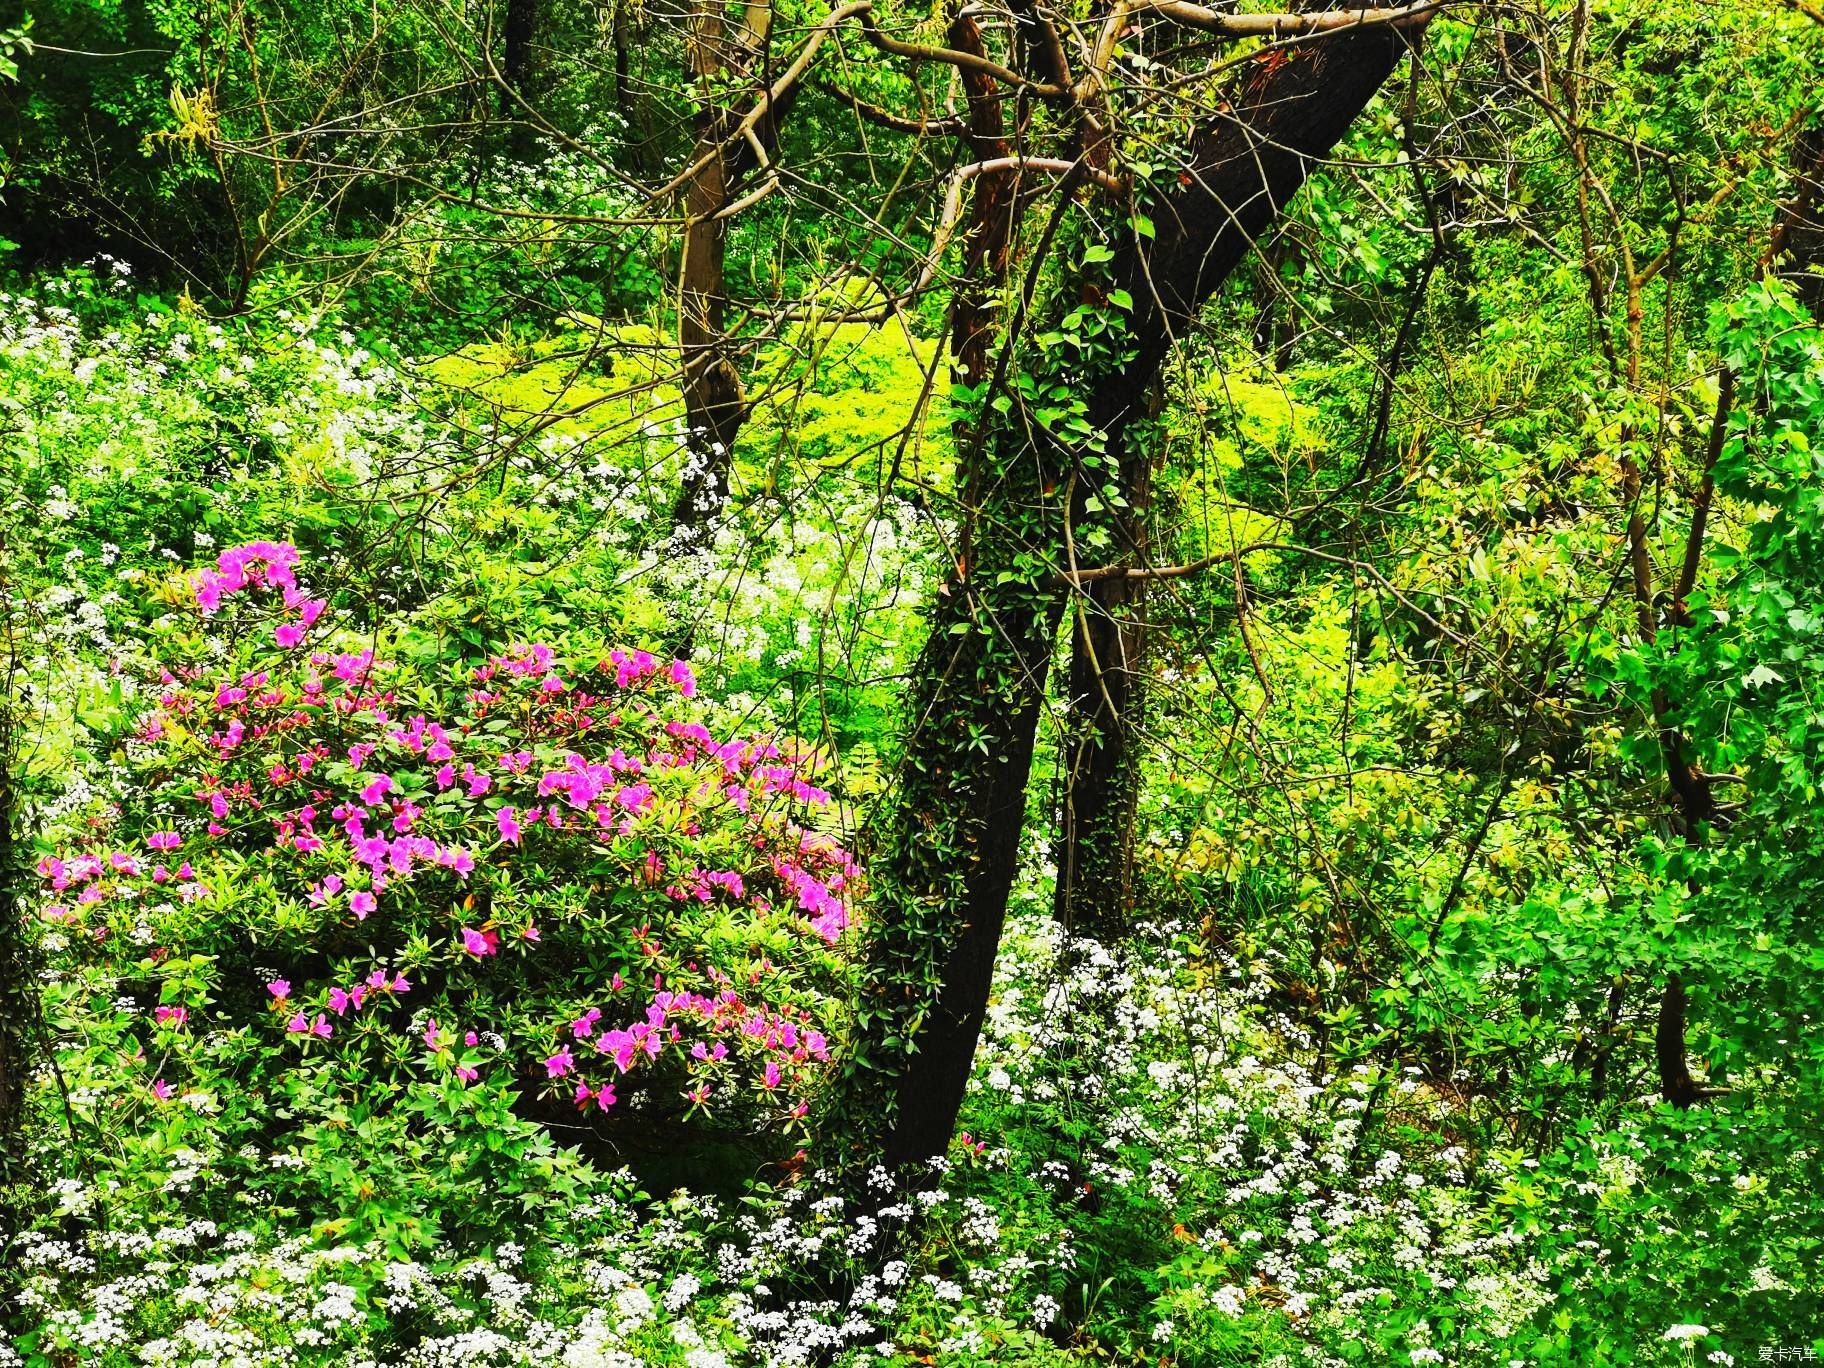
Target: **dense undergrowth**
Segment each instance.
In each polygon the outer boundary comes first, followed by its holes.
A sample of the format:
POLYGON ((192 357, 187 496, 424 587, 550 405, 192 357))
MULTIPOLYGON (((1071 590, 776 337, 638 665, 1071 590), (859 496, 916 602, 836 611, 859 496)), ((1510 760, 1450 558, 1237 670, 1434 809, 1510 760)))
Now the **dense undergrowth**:
MULTIPOLYGON (((1189 935, 1159 923, 1129 949, 1073 948, 1042 913, 1047 853, 1034 846, 961 1128, 934 1186, 861 1199, 790 1147, 821 1086, 801 1070, 845 1049, 842 1024, 804 1015, 815 982, 788 957, 827 944, 839 975, 849 908, 821 904, 774 855, 756 870, 748 836, 775 792, 823 801, 781 760, 648 710, 653 688, 730 734, 804 725, 795 693, 755 689, 804 647, 789 591, 855 572, 780 539, 764 592, 699 589, 723 625, 692 668, 628 654, 576 657, 581 640, 664 640, 645 507, 588 460, 591 427, 545 439, 571 473, 502 461, 502 483, 420 527, 419 562, 366 561, 360 548, 429 481, 424 453, 503 437, 475 420, 468 399, 307 320, 264 333, 153 308, 104 265, 7 301, 7 369, 42 578, 33 596, 44 885, 38 942, 56 1070, 43 1076, 35 1161, 47 1181, 15 1250, 17 1362, 814 1363, 842 1354, 944 1362, 1576 1362, 1607 1337, 1602 1316, 1641 1317, 1644 1361, 1682 1361, 1681 1325, 1771 1323, 1810 1274, 1773 1227, 1805 1196, 1801 1176, 1720 1109, 1679 1117, 1644 1107, 1550 1145, 1519 1110, 1452 1073, 1349 1056, 1346 1019, 1313 1020, 1271 919, 1271 825, 1201 827, 1174 852, 1171 805, 1197 793, 1162 787, 1152 861, 1194 890, 1227 869, 1258 901, 1189 935), (672 1094, 734 1125, 708 1165, 665 1155, 672 1094), (663 804, 702 802, 704 782, 742 798, 719 857, 700 816, 681 829, 663 804), (1656 1267, 1653 1295, 1614 1305, 1611 1278, 1629 1264, 1656 1267), (541 647, 485 645, 507 624, 571 641, 570 661, 541 647), (1674 1208, 1650 1178, 1676 1146, 1685 1194, 1674 1208), (1737 1271, 1721 1284, 1711 1222, 1727 1223, 1737 1271), (277 525, 311 548, 241 542, 277 525), (628 890, 592 913, 577 884, 628 890), (719 1025, 712 998, 757 984, 719 1025), (686 1082, 640 1086, 665 1061, 647 1033, 686 1082), (788 918, 765 932, 749 919, 776 902, 788 918)), ((1363 666, 1349 688, 1383 739, 1354 742, 1359 785, 1313 796, 1339 831, 1386 844, 1438 830, 1387 825, 1425 789, 1458 803, 1452 771, 1397 773, 1401 666, 1363 666)), ((867 758, 867 685, 818 687, 836 750, 830 848, 879 780, 867 758)), ((1491 907, 1517 895, 1500 849, 1557 840, 1568 881, 1574 840, 1541 790, 1505 819, 1471 889, 1491 907)), ((1293 622, 1258 628, 1268 667, 1347 642, 1320 593, 1293 622)), ((1687 1343, 1747 1360, 1749 1332, 1717 1329, 1687 1343)), ((1392 874, 1433 907, 1451 871, 1392 874)))

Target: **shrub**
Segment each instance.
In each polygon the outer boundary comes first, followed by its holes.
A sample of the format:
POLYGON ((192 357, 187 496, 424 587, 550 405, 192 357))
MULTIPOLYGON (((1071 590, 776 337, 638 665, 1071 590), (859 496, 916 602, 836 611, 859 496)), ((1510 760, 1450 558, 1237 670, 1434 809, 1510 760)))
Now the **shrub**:
POLYGON ((816 756, 793 745, 754 736, 719 742, 696 717, 691 668, 641 652, 565 653, 543 644, 513 646, 451 680, 426 679, 334 634, 330 610, 303 587, 296 548, 265 542, 231 548, 189 582, 196 606, 229 630, 207 635, 188 611, 161 619, 160 667, 122 748, 132 778, 80 847, 42 859, 50 949, 65 979, 114 996, 116 1022, 88 1044, 119 1067, 105 1104, 178 1113, 126 1129, 184 1144, 181 1112, 244 1112, 211 1135, 293 1139, 300 1198, 328 1186, 345 1224, 367 1225, 408 1246, 449 1216, 486 1228, 522 1190, 516 1167, 564 1167, 530 1119, 607 1128, 630 1110, 649 1134, 683 1123, 757 1136, 797 1133, 836 1050, 860 873, 847 851, 812 825, 829 796, 813 784, 816 756), (135 966, 121 942, 144 947, 135 966))

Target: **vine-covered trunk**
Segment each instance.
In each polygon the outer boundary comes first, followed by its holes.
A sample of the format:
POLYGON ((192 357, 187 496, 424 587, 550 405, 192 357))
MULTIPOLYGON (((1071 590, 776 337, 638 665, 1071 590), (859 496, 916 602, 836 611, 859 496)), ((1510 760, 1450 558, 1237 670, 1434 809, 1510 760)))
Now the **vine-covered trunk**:
MULTIPOLYGON (((863 1088, 851 1104, 858 1118, 883 1126, 885 1158, 911 1165, 941 1155, 948 1146, 972 1066, 1009 897, 1022 855, 1027 786, 1056 628, 1069 602, 1063 498, 1095 476, 1078 457, 1034 445, 1028 418, 1015 405, 1003 416, 989 405, 981 441, 960 446, 958 488, 986 493, 964 509, 971 551, 938 601, 909 692, 908 732, 896 792, 882 816, 875 859, 876 929, 861 1010, 863 1088)), ((1090 386, 1100 469, 1123 470, 1127 434, 1171 345, 1381 86, 1410 42, 1412 31, 1383 25, 1345 32, 1252 59, 1222 116, 1195 130, 1172 188, 1143 205, 1152 235, 1124 229, 1109 275, 1127 294, 1125 345, 1103 369, 1070 378, 1090 386)), ((1089 279, 1066 279, 1058 297, 1071 307, 1102 286, 1089 279)))
MULTIPOLYGON (((1053 913, 1067 930, 1108 942, 1126 933, 1133 903, 1137 808, 1141 785, 1141 741, 1145 718, 1147 633, 1144 578, 1120 576, 1088 584, 1073 606, 1067 718, 1062 746, 1063 785, 1053 913)), ((1151 458, 1130 444, 1121 480, 1128 506, 1118 519, 1122 552, 1135 563, 1147 557, 1146 515, 1150 501, 1151 458)))

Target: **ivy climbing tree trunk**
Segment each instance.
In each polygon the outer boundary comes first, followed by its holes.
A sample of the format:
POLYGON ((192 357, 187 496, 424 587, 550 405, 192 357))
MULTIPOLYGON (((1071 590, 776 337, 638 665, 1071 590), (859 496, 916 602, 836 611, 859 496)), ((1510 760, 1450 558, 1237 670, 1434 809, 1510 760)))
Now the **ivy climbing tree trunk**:
MULTIPOLYGON (((1134 867, 1146 685, 1145 579, 1120 574, 1084 585, 1073 606, 1071 629, 1072 646, 1062 760, 1063 784, 1053 912, 1066 929, 1107 943, 1127 932, 1134 895, 1134 867)), ((1119 478, 1126 505, 1112 516, 1121 550, 1133 565, 1143 565, 1148 554, 1147 515, 1150 506, 1152 463, 1150 451, 1130 440, 1126 445, 1119 478)))
POLYGON ((928 642, 913 671, 905 751, 894 796, 882 815, 875 858, 876 929, 860 1011, 867 1085, 853 1102, 857 1116, 885 1127, 882 1149, 892 1165, 917 1164, 944 1153, 956 1122, 982 1025, 1008 901, 1022 853, 1028 781, 1056 632, 1073 588, 1064 533, 1079 489, 1115 483, 1125 466, 1128 433, 1171 346, 1391 73, 1423 19, 1405 27, 1385 23, 1338 31, 1304 45, 1270 50, 1251 59, 1221 114, 1190 133, 1168 189, 1140 203, 1152 232, 1135 231, 1123 205, 1114 260, 1093 273, 1067 269, 1053 317, 1086 299, 1101 299, 1119 342, 1105 361, 1045 378, 1020 376, 1023 339, 1011 329, 998 359, 1011 382, 980 409, 981 437, 959 450, 958 487, 980 495, 965 511, 971 551, 936 601, 928 642), (1087 394, 1091 441, 1069 450, 1015 397, 1030 392, 1031 385, 1087 394))

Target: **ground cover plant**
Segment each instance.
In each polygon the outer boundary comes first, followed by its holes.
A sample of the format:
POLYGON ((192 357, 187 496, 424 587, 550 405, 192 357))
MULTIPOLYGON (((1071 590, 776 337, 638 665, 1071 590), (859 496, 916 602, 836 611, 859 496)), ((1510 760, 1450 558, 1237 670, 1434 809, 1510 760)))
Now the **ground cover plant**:
POLYGON ((711 0, 171 6, 44 0, 0 30, 0 1368, 349 1364, 716 1368, 885 1364, 1582 1368, 1804 1361, 1824 1352, 1824 938, 1820 937, 1819 489, 1824 488, 1824 17, 1807 0, 1246 5, 1036 0, 926 6, 711 0))

